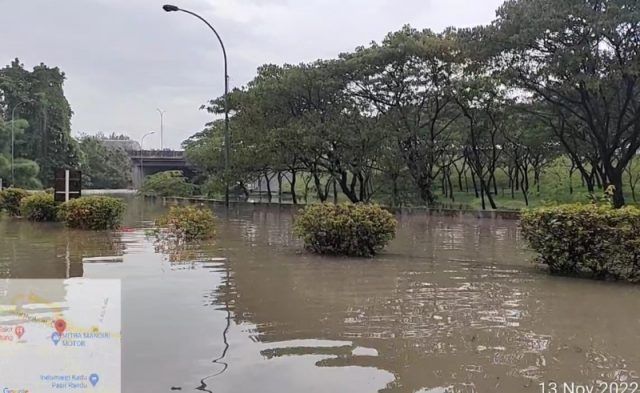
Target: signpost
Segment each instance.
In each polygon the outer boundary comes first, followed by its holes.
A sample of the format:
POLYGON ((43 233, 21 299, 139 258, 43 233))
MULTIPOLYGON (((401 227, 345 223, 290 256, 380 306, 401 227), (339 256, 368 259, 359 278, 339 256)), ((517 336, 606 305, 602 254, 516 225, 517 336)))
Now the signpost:
POLYGON ((64 202, 81 197, 81 172, 77 170, 61 169, 55 170, 54 189, 54 198, 56 202, 64 202))

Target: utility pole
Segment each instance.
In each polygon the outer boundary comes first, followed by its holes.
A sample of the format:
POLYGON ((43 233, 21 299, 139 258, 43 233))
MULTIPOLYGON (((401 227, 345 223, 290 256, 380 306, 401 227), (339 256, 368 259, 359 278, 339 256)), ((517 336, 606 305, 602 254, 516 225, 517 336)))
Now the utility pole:
POLYGON ((224 152, 225 174, 225 203, 226 207, 229 207, 229 183, 226 177, 229 175, 230 163, 230 141, 229 118, 229 107, 228 98, 229 86, 228 61, 225 46, 220 36, 213 26, 209 22, 199 15, 191 11, 182 9, 174 5, 167 4, 162 7, 166 12, 175 12, 180 11, 191 15, 197 18, 206 24, 215 35, 222 49, 224 60, 224 76, 225 80, 224 91, 224 103, 225 127, 224 142, 225 148, 224 152))

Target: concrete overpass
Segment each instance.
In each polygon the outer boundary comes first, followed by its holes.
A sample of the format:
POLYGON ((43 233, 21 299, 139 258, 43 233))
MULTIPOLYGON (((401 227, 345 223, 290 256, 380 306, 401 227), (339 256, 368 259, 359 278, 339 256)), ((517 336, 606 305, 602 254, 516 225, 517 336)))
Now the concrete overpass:
POLYGON ((192 178, 195 174, 194 168, 187 163, 185 156, 184 151, 164 150, 138 150, 128 152, 132 163, 132 177, 134 187, 137 189, 142 185, 145 177, 159 172, 175 170, 181 170, 187 178, 192 178))

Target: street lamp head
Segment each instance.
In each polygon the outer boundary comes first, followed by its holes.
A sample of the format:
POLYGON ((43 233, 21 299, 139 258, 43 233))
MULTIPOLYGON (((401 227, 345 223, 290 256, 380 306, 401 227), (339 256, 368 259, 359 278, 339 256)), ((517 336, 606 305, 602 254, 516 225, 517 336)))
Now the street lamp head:
POLYGON ((167 4, 162 7, 166 12, 172 12, 181 10, 177 7, 178 6, 167 4))

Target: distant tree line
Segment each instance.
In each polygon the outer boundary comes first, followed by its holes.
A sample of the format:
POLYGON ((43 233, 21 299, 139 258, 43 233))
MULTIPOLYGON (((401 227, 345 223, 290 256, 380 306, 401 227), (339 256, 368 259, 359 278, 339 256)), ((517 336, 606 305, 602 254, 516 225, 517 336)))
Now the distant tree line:
MULTIPOLYGON (((497 176, 507 177, 510 194, 520 194, 526 201, 539 184, 544 169, 561 156, 568 158, 567 176, 577 174, 590 193, 610 185, 615 186, 614 205, 625 205, 623 183, 636 185, 638 180, 622 181, 640 145, 640 3, 634 0, 508 0, 498 9, 496 18, 490 25, 464 29, 450 28, 440 33, 408 27, 389 34, 381 43, 374 43, 333 59, 297 65, 263 65, 255 78, 244 87, 233 91, 230 95, 232 144, 231 169, 225 172, 222 157, 224 124, 216 121, 184 143, 188 157, 211 181, 228 182, 240 188, 259 179, 276 178, 289 184, 294 203, 299 199, 298 191, 311 192, 323 202, 339 192, 354 202, 385 198, 395 206, 412 200, 428 205, 436 204, 439 195, 453 199, 456 191, 469 190, 482 199, 482 207, 496 208, 497 176)), ((209 111, 218 114, 224 112, 221 97, 208 104, 209 111)))

